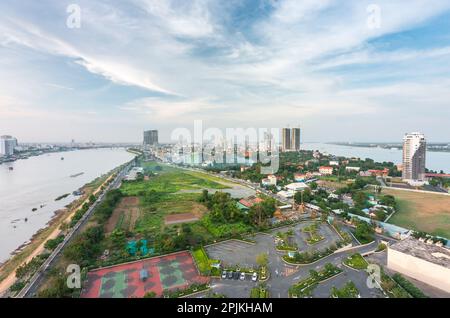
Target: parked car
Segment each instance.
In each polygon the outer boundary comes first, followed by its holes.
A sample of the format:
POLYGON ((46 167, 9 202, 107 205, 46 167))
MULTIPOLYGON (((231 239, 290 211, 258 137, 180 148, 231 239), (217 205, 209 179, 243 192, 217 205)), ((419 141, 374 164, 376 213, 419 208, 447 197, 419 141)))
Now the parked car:
POLYGON ((222 277, 222 279, 226 279, 227 277, 227 271, 222 271, 221 279, 222 277))
POLYGON ((240 275, 240 280, 245 280, 246 276, 244 272, 243 271, 240 275))
POLYGON ((230 271, 228 273, 228 279, 232 279, 233 277, 233 273, 234 272, 230 271))
POLYGON ((240 276, 240 272, 234 272, 233 274, 233 278, 236 280, 238 280, 240 276))
POLYGON ((256 282, 258 278, 258 275, 255 271, 255 273, 253 273, 252 277, 252 281, 255 282, 256 282))

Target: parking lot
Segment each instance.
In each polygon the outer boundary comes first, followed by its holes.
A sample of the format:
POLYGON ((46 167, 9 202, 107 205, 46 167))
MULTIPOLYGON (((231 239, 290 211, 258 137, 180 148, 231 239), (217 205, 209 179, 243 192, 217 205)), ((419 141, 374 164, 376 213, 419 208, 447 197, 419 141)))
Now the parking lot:
MULTIPOLYGON (((315 244, 310 245, 306 241, 310 237, 308 233, 303 232, 304 228, 309 226, 315 222, 302 222, 293 227, 286 227, 278 231, 284 233, 293 228, 294 234, 292 238, 297 245, 299 251, 307 251, 322 250, 328 247, 333 244, 336 244, 340 239, 340 238, 334 229, 332 229, 330 225, 322 223, 319 226, 316 233, 325 238, 315 244)), ((273 233, 276 234, 277 230, 273 233)))
MULTIPOLYGON (((325 264, 329 262, 343 269, 343 273, 318 285, 313 293, 313 297, 329 297, 331 287, 341 288, 349 281, 353 281, 363 298, 384 297, 379 289, 372 289, 367 286, 367 273, 363 271, 356 271, 342 265, 342 260, 349 255, 358 251, 362 253, 372 249, 378 245, 361 247, 354 250, 333 254, 311 265, 293 266, 285 264, 281 258, 284 253, 276 250, 275 237, 277 232, 285 232, 293 228, 294 234, 293 238, 301 251, 323 249, 340 240, 338 235, 328 224, 321 224, 316 232, 325 238, 315 245, 307 245, 306 240, 309 236, 301 230, 314 222, 303 222, 291 227, 289 226, 275 230, 268 234, 258 234, 250 238, 256 243, 249 243, 242 241, 232 240, 204 247, 211 258, 221 260, 224 267, 257 268, 256 257, 262 253, 267 253, 270 277, 265 283, 272 298, 287 298, 289 287, 300 280, 307 278, 311 269, 320 270, 325 264)), ((219 278, 211 280, 211 290, 206 293, 197 295, 196 297, 204 297, 209 293, 223 294, 229 297, 244 298, 249 297, 251 288, 258 285, 259 281, 254 283, 248 275, 244 281, 237 279, 219 278)))

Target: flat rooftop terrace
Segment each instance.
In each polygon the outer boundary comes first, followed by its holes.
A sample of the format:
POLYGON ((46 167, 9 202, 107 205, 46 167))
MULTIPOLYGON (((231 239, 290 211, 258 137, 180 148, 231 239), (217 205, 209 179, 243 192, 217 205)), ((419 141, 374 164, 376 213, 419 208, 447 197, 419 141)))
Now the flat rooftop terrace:
POLYGON ((398 251, 427 261, 450 269, 450 250, 444 247, 440 247, 433 244, 429 244, 425 243, 413 238, 408 238, 404 240, 394 244, 388 248, 398 251))

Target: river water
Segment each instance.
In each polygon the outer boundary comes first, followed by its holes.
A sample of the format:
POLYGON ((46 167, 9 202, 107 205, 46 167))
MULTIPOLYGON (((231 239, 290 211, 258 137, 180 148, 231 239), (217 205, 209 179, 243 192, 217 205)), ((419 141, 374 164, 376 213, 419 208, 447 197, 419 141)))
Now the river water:
POLYGON ((36 231, 44 227, 57 211, 76 199, 71 193, 86 184, 126 162, 130 161, 135 156, 122 148, 114 149, 98 149, 80 150, 67 152, 46 154, 39 156, 0 165, 0 263, 9 258, 10 254, 22 244, 28 241, 36 231), (69 196, 59 201, 55 201, 56 198, 70 192, 69 196), (70 177, 82 172, 84 174, 74 177, 70 177), (32 208, 38 208, 34 213, 32 208), (8 169, 13 166, 13 170, 8 169))
MULTIPOLYGON (((309 150, 317 150, 323 153, 325 152, 332 155, 350 157, 358 157, 362 159, 369 158, 374 160, 377 162, 389 161, 397 164, 402 162, 402 150, 396 149, 371 148, 367 147, 357 147, 319 143, 302 143, 302 149, 309 150)), ((450 173, 450 152, 433 152, 427 151, 426 156, 426 167, 429 169, 438 171, 442 170, 447 173, 450 173)))

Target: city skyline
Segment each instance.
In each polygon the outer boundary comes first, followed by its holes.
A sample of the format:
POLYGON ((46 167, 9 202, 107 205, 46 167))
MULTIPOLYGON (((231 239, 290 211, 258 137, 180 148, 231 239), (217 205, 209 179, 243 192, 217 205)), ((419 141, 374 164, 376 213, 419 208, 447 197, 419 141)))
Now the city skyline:
POLYGON ((178 127, 190 128, 194 120, 203 120, 208 127, 284 127, 288 124, 301 122, 305 141, 397 141, 407 131, 423 131, 430 142, 443 142, 448 134, 450 85, 447 74, 450 69, 450 10, 450 4, 442 1, 410 1, 407 6, 401 1, 378 1, 371 7, 372 1, 227 1, 157 1, 135 0, 112 5, 104 1, 83 1, 76 2, 80 10, 80 28, 69 28, 66 23, 72 11, 68 10, 71 1, 45 1, 25 4, 14 1, 3 1, 0 5, 0 68, 0 135, 7 134, 27 142, 76 140, 102 142, 140 142, 143 130, 157 126, 162 142, 168 142, 171 130, 178 127))

